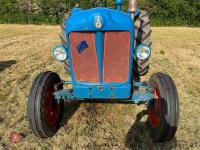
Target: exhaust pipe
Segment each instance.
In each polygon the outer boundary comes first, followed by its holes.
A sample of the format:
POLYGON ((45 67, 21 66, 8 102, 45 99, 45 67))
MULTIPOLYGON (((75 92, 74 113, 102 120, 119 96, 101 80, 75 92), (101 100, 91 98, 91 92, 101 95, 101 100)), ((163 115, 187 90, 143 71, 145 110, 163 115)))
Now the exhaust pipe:
POLYGON ((129 0, 128 9, 128 10, 130 13, 132 18, 134 19, 134 14, 137 9, 138 9, 137 0, 129 0))

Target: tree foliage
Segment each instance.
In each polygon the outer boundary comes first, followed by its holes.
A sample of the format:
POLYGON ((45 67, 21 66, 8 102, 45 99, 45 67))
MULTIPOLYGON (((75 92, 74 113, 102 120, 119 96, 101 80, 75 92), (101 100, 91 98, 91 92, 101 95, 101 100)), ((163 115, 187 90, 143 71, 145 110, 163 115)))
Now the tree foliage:
MULTIPOLYGON (((0 0, 0 23, 22 23, 27 24, 25 23, 34 24, 56 24, 60 23, 65 13, 69 13, 72 8, 78 3, 81 8, 87 9, 92 7, 93 0, 0 0)), ((154 25, 179 25, 200 26, 200 0, 138 0, 140 8, 147 10, 150 14, 151 20, 154 25)), ((115 7, 113 0, 107 0, 108 7, 115 7)), ((125 4, 122 8, 127 11, 128 0, 125 0, 125 4)))

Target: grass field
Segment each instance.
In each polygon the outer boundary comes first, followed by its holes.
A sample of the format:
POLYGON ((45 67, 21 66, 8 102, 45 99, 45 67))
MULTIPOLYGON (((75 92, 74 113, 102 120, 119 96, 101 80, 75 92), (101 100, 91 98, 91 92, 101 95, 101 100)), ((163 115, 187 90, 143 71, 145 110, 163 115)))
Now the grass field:
POLYGON ((91 149, 160 149, 200 149, 200 56, 200 28, 169 27, 153 28, 153 56, 151 60, 151 69, 149 74, 144 78, 148 78, 153 73, 160 71, 167 73, 173 77, 177 85, 180 99, 180 121, 176 137, 171 142, 163 144, 159 144, 152 142, 145 122, 147 117, 144 112, 145 106, 114 104, 77 104, 75 103, 66 105, 65 116, 63 120, 63 126, 56 135, 52 138, 44 140, 35 137, 29 129, 26 108, 27 110, 27 96, 32 82, 38 73, 49 70, 58 72, 64 79, 69 78, 59 62, 54 61, 49 50, 59 43, 59 36, 60 30, 58 26, 8 25, 0 25, 0 149, 13 149, 17 148, 22 149, 91 149), (21 141, 18 145, 10 143, 8 136, 14 131, 19 132, 21 136, 21 141))

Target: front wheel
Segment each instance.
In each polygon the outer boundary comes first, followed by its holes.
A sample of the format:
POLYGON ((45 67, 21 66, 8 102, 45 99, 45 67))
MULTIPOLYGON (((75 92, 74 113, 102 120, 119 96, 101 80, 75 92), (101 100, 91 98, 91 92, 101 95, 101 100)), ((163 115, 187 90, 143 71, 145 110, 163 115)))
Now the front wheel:
POLYGON ((148 122, 150 129, 150 134, 154 141, 159 142, 166 142, 171 140, 174 136, 176 132, 178 124, 179 118, 179 100, 177 90, 172 78, 165 74, 161 73, 157 73, 153 75, 152 75, 149 81, 149 86, 152 87, 152 88, 154 92, 154 96, 153 100, 149 102, 147 109, 148 113, 148 122))
POLYGON ((33 83, 32 87, 29 94, 28 103, 28 113, 29 123, 32 130, 35 135, 42 138, 46 138, 51 137, 56 133, 59 128, 63 113, 63 109, 64 105, 63 102, 59 102, 54 99, 53 96, 53 92, 57 90, 61 90, 63 88, 61 83, 61 79, 60 78, 56 73, 50 72, 45 72, 40 74, 39 74, 33 83))

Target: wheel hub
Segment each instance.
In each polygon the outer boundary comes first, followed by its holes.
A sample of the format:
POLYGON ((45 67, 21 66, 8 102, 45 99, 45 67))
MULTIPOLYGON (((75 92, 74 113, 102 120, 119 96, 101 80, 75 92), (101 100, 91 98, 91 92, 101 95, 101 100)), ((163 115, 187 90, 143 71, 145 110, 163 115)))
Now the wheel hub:
POLYGON ((51 88, 46 91, 48 91, 47 94, 45 102, 45 119, 49 126, 54 126, 56 123, 60 113, 61 109, 60 104, 58 104, 56 100, 53 98, 53 94, 54 90, 55 89, 51 88))
POLYGON ((159 127, 161 118, 161 100, 159 92, 157 88, 155 88, 154 91, 154 97, 152 101, 148 107, 148 119, 151 124, 153 128, 155 128, 159 127))

